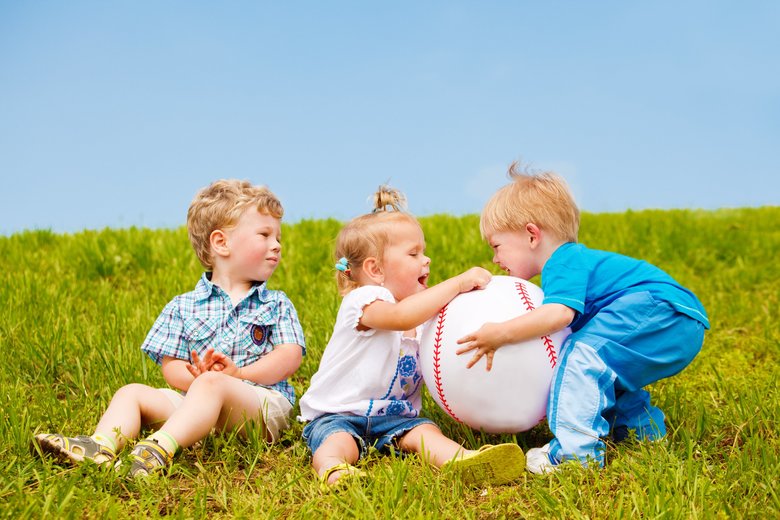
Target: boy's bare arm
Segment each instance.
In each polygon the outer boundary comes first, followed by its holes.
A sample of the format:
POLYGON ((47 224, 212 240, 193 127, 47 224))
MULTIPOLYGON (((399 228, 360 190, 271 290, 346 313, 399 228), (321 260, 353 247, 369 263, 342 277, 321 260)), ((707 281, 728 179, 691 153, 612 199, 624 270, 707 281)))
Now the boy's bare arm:
POLYGON ((474 267, 463 273, 440 283, 423 291, 412 295, 399 302, 394 303, 378 300, 366 306, 360 319, 360 324, 363 328, 370 329, 404 331, 412 329, 423 323, 432 317, 453 298, 462 292, 466 292, 478 288, 484 288, 493 276, 485 269, 474 267))
POLYGON ((487 370, 492 369, 492 362, 495 351, 503 345, 520 342, 548 335, 558 331, 569 325, 575 316, 574 310, 562 304, 552 303, 543 305, 523 315, 501 323, 486 323, 478 330, 459 339, 456 343, 466 345, 456 351, 458 355, 473 351, 477 351, 467 365, 467 369, 473 367, 483 355, 487 358, 487 370))
POLYGON ((187 391, 194 379, 194 377, 187 368, 188 362, 184 360, 179 359, 168 356, 164 356, 162 362, 162 373, 165 380, 171 387, 183 391, 187 391))

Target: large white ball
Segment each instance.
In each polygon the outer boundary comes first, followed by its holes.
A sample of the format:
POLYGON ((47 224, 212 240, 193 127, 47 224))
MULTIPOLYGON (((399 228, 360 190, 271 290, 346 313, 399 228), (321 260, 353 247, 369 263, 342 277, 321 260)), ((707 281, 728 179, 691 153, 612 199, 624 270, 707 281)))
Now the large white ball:
POLYGON ((570 331, 566 329, 549 336, 501 347, 495 353, 491 371, 486 371, 486 361, 484 357, 471 369, 465 368, 474 352, 456 355, 456 350, 462 347, 456 343, 458 339, 478 329, 486 322, 502 322, 527 313, 540 305, 543 299, 543 292, 538 286, 519 278, 507 276, 494 276, 484 289, 461 294, 455 298, 433 319, 426 324, 421 337, 420 358, 424 381, 435 402, 454 419, 476 429, 491 433, 512 433, 530 430, 545 417, 552 372, 557 363, 559 348, 570 331))

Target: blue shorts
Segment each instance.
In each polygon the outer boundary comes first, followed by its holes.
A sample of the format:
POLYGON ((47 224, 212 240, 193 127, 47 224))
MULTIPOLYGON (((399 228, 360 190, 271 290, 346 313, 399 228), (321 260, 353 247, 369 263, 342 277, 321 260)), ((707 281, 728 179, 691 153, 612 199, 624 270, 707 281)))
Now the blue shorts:
POLYGON ((361 458, 365 455, 369 447, 374 447, 379 450, 392 450, 399 452, 394 444, 395 439, 417 427, 426 424, 436 424, 428 418, 411 418, 399 416, 379 416, 369 417, 344 414, 326 414, 315 419, 306 425, 303 430, 303 438, 313 455, 328 437, 336 433, 345 432, 351 435, 358 445, 361 458))

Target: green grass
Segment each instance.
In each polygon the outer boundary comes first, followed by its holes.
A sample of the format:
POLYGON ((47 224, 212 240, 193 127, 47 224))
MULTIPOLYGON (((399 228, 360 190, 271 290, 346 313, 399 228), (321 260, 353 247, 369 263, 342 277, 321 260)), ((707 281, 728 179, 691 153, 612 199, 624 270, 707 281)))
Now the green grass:
MULTIPOLYGON (((63 235, 33 230, 0 239, 0 347, 7 360, 0 374, 2 417, 0 430, 0 517, 132 517, 391 518, 488 518, 521 517, 588 518, 773 518, 780 516, 780 461, 778 384, 780 264, 780 207, 715 211, 647 211, 583 216, 581 241, 592 247, 622 252, 657 264, 700 296, 713 322, 701 354, 679 375, 650 386, 655 401, 668 415, 669 435, 665 441, 653 444, 631 442, 608 446, 605 470, 570 468, 546 477, 525 476, 511 486, 469 489, 456 476, 431 469, 415 457, 400 459, 372 455, 362 463, 371 477, 338 493, 322 494, 317 487, 298 423, 270 448, 257 438, 243 439, 216 435, 178 457, 168 477, 143 484, 126 481, 91 465, 67 469, 30 453, 29 442, 34 432, 90 433, 115 390, 129 382, 163 385, 159 369, 139 351, 140 344, 160 310, 175 295, 192 289, 201 271, 183 230, 125 229, 63 235)), ((284 226, 284 261, 269 285, 285 290, 297 307, 308 340, 308 354, 292 381, 301 396, 328 340, 339 301, 333 277, 331 250, 340 222, 322 219, 284 226)), ((490 250, 479 238, 477 216, 422 218, 435 282, 477 264, 493 270, 490 250)), ((525 449, 546 443, 551 436, 545 424, 515 436, 486 436, 453 423, 425 396, 425 408, 447 434, 473 448, 485 442, 515 440, 525 449)))

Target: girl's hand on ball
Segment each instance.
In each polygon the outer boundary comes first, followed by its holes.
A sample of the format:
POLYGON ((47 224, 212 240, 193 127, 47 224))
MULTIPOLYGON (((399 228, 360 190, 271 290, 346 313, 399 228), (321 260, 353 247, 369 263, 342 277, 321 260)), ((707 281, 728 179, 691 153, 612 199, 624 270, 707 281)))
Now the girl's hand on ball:
POLYGON ((483 289, 490 281, 492 277, 491 273, 485 269, 478 267, 473 267, 459 276, 459 291, 461 293, 470 291, 474 289, 483 289))

